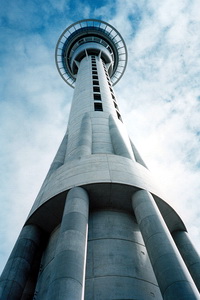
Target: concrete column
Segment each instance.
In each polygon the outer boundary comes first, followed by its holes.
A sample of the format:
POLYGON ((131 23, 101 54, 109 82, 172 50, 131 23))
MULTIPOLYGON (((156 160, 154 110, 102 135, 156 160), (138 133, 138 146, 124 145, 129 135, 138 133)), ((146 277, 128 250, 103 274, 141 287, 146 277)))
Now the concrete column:
POLYGON ((199 255, 190 240, 186 231, 174 231, 172 235, 179 251, 191 275, 200 293, 200 259, 199 255))
POLYGON ((164 221, 151 194, 144 190, 140 190, 133 195, 132 199, 132 203, 135 215, 146 246, 151 263, 160 288, 164 300, 189 300, 200 299, 199 294, 187 269, 183 262, 164 221))
POLYGON ((16 300, 21 299, 25 286, 30 274, 31 267, 40 246, 42 234, 41 230, 37 227, 33 225, 27 225, 23 227, 23 228, 15 245, 6 265, 2 274, 0 281, 0 299, 5 300, 16 300))
POLYGON ((39 248, 38 248, 30 269, 29 276, 26 282, 26 284, 24 288, 23 293, 20 299, 21 300, 30 300, 34 299, 35 291, 38 278, 41 264, 41 259, 44 252, 45 247, 47 242, 47 235, 44 233, 43 233, 39 248))
POLYGON ((137 162, 142 165, 146 168, 148 169, 145 163, 140 155, 140 154, 135 146, 131 140, 130 141, 132 149, 136 162, 137 162))
POLYGON ((86 258, 87 238, 88 216, 89 199, 85 190, 79 187, 75 187, 68 192, 64 211, 58 239, 54 261, 54 270, 50 284, 47 299, 50 300, 70 300, 74 299, 79 300, 83 299, 84 295, 85 274, 86 258))
POLYGON ((134 156, 133 155, 130 143, 130 141, 128 138, 125 142, 125 134, 121 134, 119 129, 112 115, 110 115, 109 118, 109 125, 110 135, 114 151, 116 155, 118 155, 126 157, 130 159, 135 160, 134 156))
POLYGON ((88 113, 85 113, 84 117, 82 119, 81 126, 79 134, 79 139, 77 147, 77 158, 88 155, 91 155, 92 151, 92 128, 91 121, 90 117, 88 113))

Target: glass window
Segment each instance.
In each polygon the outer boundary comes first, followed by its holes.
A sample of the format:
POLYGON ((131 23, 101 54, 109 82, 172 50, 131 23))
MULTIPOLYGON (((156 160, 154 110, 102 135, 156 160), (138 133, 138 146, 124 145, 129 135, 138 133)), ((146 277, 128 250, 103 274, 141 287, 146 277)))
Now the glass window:
POLYGON ((121 115, 120 115, 118 111, 116 111, 118 119, 121 121, 122 121, 121 115))
POLYGON ((114 105, 117 110, 119 110, 117 105, 113 100, 114 105))
POLYGON ((100 88, 98 86, 94 86, 93 89, 94 92, 99 92, 100 94, 100 88))
POLYGON ((94 100, 101 100, 101 94, 93 94, 94 100))
POLYGON ((94 110, 97 111, 103 111, 102 103, 94 103, 94 110))

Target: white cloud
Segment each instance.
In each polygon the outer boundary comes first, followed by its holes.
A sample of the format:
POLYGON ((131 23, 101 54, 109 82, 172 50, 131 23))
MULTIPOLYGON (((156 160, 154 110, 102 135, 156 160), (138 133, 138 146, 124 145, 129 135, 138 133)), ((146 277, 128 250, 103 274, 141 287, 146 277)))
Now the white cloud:
POLYGON ((191 4, 189 10, 186 2, 176 2, 164 1, 155 4, 154 10, 151 5, 151 14, 148 12, 143 14, 142 19, 134 39, 125 36, 129 47, 129 61, 122 85, 117 87, 122 101, 121 106, 128 131, 143 155, 147 164, 157 179, 158 184, 166 194, 170 203, 180 213, 189 229, 193 241, 200 247, 199 214, 198 210, 199 186, 199 166, 200 162, 199 149, 199 130, 200 126, 199 115, 200 111, 199 92, 197 81, 199 74, 199 41, 197 33, 200 24, 197 20, 196 14, 191 15, 191 4), (194 18, 196 23, 191 23, 194 18))
POLYGON ((59 77, 54 62, 54 48, 58 38, 64 27, 79 19, 96 17, 108 21, 122 34, 128 46, 129 58, 126 72, 115 88, 122 114, 129 133, 145 160, 173 207, 181 214, 196 245, 200 248, 200 211, 198 207, 198 200, 200 196, 200 156, 199 152, 200 126, 200 92, 198 79, 200 72, 199 60, 200 56, 200 48, 198 35, 200 30, 199 1, 168 0, 160 1, 114 1, 92 9, 93 5, 76 2, 76 7, 70 10, 72 3, 45 1, 41 7, 27 5, 23 0, 19 6, 8 0, 7 10, 2 13, 1 23, 4 28, 2 32, 2 73, 1 82, 3 89, 0 107, 2 118, 1 131, 2 137, 1 162, 3 178, 1 213, 1 268, 2 268, 39 189, 65 130, 73 91, 59 77))

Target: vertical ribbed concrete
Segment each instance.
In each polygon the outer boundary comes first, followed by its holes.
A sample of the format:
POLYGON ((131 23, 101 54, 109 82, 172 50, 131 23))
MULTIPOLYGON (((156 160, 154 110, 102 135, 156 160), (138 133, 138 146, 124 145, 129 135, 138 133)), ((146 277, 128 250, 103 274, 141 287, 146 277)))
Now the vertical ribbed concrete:
POLYGON ((87 238, 88 216, 89 199, 85 190, 81 188, 77 187, 70 190, 67 196, 65 207, 61 224, 60 231, 57 243, 54 261, 54 269, 50 283, 47 296, 47 300, 79 300, 83 299, 84 287, 86 256, 87 238))
POLYGON ((89 300, 138 299, 144 300, 149 299, 163 300, 146 251, 142 237, 137 224, 132 214, 122 211, 104 209, 91 212, 89 220, 87 265, 86 274, 85 300, 89 300))
MULTIPOLYGON (((108 123, 108 118, 111 113, 114 117, 116 114, 111 95, 110 87, 109 82, 106 76, 104 67, 102 59, 99 57, 95 58, 96 63, 97 73, 96 77, 94 73, 91 78, 99 78, 97 80, 93 80, 93 88, 99 87, 100 91, 101 100, 93 100, 93 105, 91 114, 93 127, 92 136, 93 143, 92 144, 92 154, 103 153, 101 154, 108 153, 114 153, 113 148, 111 141, 108 123), (99 102, 102 106, 103 111, 94 111, 94 104, 99 102)), ((94 93, 92 90, 92 97, 94 97, 94 93)))
POLYGON ((150 193, 144 190, 142 190, 135 193, 132 198, 132 203, 134 212, 141 232, 149 255, 150 260, 160 288, 164 300, 191 300, 200 299, 197 289, 184 264, 169 232, 165 224, 154 200, 150 193))
POLYGON ((26 225, 22 230, 11 254, 5 267, 1 277, 0 284, 0 300, 21 300, 23 292, 30 274, 31 268, 35 258, 37 256, 37 252, 40 246, 42 235, 41 230, 37 227, 33 225, 26 225))
POLYGON ((199 255, 190 240, 186 231, 175 231, 172 235, 179 251, 189 271, 200 293, 200 259, 199 255))
POLYGON ((129 139, 127 143, 126 143, 123 136, 120 132, 118 127, 112 115, 110 115, 109 120, 109 125, 111 138, 115 154, 118 155, 120 155, 131 159, 134 160, 134 157, 130 147, 130 144, 129 139))
MULTIPOLYGON (((85 155, 101 153, 114 153, 109 130, 109 115, 111 115, 117 119, 116 111, 111 94, 111 89, 108 83, 108 80, 106 76, 103 62, 100 57, 95 56, 95 66, 97 74, 93 75, 92 64, 92 56, 87 56, 82 59, 79 65, 73 99, 68 124, 68 142, 65 160, 65 163, 72 160, 77 159, 85 155), (95 88, 98 88, 100 92, 95 94, 101 95, 101 100, 94 100, 95 88), (94 107, 95 103, 102 104, 103 111, 95 111, 94 107)), ((124 125, 120 122, 121 128, 124 125)), ((130 153, 128 157, 131 157, 130 153)))
POLYGON ((50 234, 49 239, 46 247, 44 250, 43 255, 41 260, 40 269, 37 280, 37 284, 35 289, 35 293, 34 294, 38 297, 35 299, 40 300, 48 300, 48 295, 47 295, 49 284, 50 286, 50 280, 52 279, 52 275, 55 271, 54 260, 56 249, 58 238, 59 237, 60 225, 50 234))
POLYGON ((65 160, 65 163, 70 160, 79 158, 79 151, 83 152, 83 143, 80 144, 80 134, 82 130, 81 126, 83 121, 85 127, 84 131, 86 134, 85 130, 89 129, 89 122, 90 122, 88 113, 90 113, 93 103, 92 96, 92 89, 91 66, 91 57, 86 57, 80 62, 76 81, 77 83, 74 92, 71 109, 69 117, 68 126, 68 143, 65 160))
POLYGON ((84 156, 91 155, 92 149, 92 128, 90 116, 87 112, 82 119, 81 126, 79 134, 78 151, 78 158, 84 156))
POLYGON ((19 299, 23 300, 34 299, 36 283, 37 283, 38 276, 41 264, 41 259, 46 243, 46 236, 43 235, 41 240, 39 249, 37 249, 35 257, 32 263, 28 278, 21 298, 19 299))

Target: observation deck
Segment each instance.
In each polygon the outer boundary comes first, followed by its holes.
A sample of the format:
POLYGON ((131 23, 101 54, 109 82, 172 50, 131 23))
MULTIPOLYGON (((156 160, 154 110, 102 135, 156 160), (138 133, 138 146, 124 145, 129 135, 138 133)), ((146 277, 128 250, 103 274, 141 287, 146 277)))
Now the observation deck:
POLYGON ((125 70, 127 63, 127 49, 124 40, 118 31, 112 26, 104 21, 93 19, 86 19, 77 22, 67 27, 60 37, 56 45, 55 58, 57 68, 61 76, 71 87, 75 87, 76 76, 78 69, 79 63, 85 56, 92 55, 96 55, 100 57, 107 66, 108 72, 110 76, 112 84, 115 85, 121 78, 125 70))

